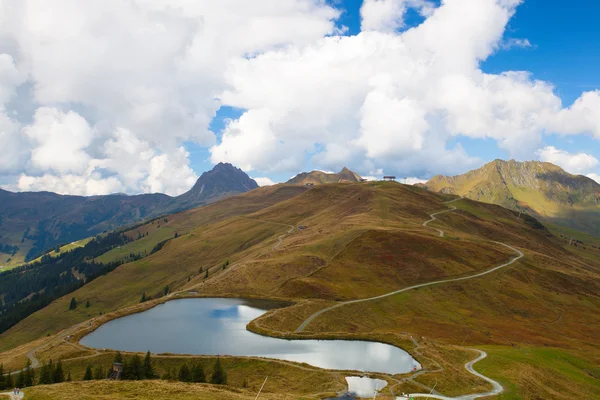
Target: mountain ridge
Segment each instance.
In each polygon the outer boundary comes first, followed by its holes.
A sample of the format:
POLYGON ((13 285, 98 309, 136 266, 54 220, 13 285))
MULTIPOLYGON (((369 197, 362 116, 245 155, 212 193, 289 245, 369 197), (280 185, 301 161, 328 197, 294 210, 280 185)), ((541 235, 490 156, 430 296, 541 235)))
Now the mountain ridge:
POLYGON ((165 214, 184 210, 207 204, 234 195, 258 188, 258 184, 242 171, 230 164, 219 163, 210 171, 204 172, 189 191, 175 197, 160 193, 128 195, 118 194, 87 196, 62 195, 46 191, 38 192, 13 192, 0 190, 0 265, 13 266, 36 257, 44 251, 54 246, 79 240, 108 230, 165 214))
POLYGON ((479 168, 458 176, 435 176, 422 186, 431 190, 443 193, 460 195, 471 199, 500 205, 510 209, 529 213, 543 221, 557 224, 595 235, 600 235, 600 184, 585 176, 569 174, 560 167, 548 162, 531 161, 521 162, 513 160, 506 161, 497 159, 479 168))
POLYGON ((351 182, 355 183, 357 182, 361 182, 362 178, 357 174, 346 167, 344 167, 339 173, 332 173, 315 170, 308 172, 304 172, 300 173, 286 182, 288 184, 292 184, 317 185, 330 183, 351 182))

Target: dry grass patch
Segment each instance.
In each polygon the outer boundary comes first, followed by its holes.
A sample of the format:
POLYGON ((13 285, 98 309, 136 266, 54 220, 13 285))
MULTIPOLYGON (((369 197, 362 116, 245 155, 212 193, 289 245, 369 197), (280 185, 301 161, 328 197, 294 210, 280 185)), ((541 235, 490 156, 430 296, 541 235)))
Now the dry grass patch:
MULTIPOLYGON (((119 400, 123 399, 152 400, 162 399, 179 400, 253 400, 256 396, 252 391, 211 385, 161 381, 90 381, 86 382, 72 382, 53 385, 44 385, 25 389, 26 398, 30 400, 119 400)), ((298 400, 297 396, 285 394, 275 394, 266 393, 260 397, 266 400, 298 400)))

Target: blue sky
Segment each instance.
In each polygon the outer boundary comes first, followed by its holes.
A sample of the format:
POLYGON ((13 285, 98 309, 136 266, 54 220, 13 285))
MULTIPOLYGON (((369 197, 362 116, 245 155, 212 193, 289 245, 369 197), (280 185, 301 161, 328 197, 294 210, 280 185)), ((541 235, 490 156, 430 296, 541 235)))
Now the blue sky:
MULTIPOLYGON (((567 3, 555 0, 527 0, 518 7, 505 32, 505 39, 516 38, 529 40, 531 47, 515 47, 499 50, 481 64, 483 72, 496 74, 508 71, 529 71, 533 78, 551 82, 555 87, 555 92, 561 99, 564 106, 571 105, 583 92, 600 88, 600 25, 597 18, 600 13, 600 3, 587 0, 573 0, 567 3)), ((600 159, 600 146, 596 140, 587 135, 568 136, 548 134, 544 136, 544 144, 572 153, 584 152, 600 159)), ((447 147, 453 147, 459 143, 471 155, 478 156, 485 162, 498 158, 506 159, 510 157, 508 152, 498 147, 494 139, 475 139, 464 136, 459 136, 447 141, 447 147)), ((360 34, 360 8, 363 0, 329 0, 328 2, 343 11, 337 23, 340 28, 344 27, 346 36, 360 34)), ((209 149, 189 142, 186 146, 191 155, 191 165, 198 174, 212 167, 209 149)), ((221 107, 210 128, 217 134, 218 141, 226 118, 238 118, 244 110, 221 107)), ((406 26, 403 30, 422 23, 424 18, 414 10, 409 10, 406 19, 406 26)), ((267 176, 276 182, 288 180, 290 173, 257 173, 253 175, 267 176)), ((308 171, 314 167, 308 158, 303 169, 308 171)), ((430 176, 420 176, 426 179, 430 176)))

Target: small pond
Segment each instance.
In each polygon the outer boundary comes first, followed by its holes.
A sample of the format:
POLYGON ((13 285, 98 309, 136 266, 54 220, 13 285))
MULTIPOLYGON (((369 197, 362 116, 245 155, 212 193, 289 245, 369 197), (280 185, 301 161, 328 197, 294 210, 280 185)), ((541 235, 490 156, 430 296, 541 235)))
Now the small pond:
POLYGON ((381 390, 387 386, 387 382, 385 380, 362 377, 351 376, 345 378, 348 384, 348 393, 363 398, 372 398, 377 392, 381 390))
POLYGON ((393 374, 409 372, 420 365, 405 351, 394 346, 375 342, 338 340, 287 340, 258 335, 247 330, 246 325, 252 320, 260 316, 270 309, 282 306, 273 302, 238 299, 206 298, 172 300, 141 313, 128 316, 108 322, 82 339, 80 343, 91 348, 139 352, 210 355, 255 356, 306 363, 317 367, 329 369, 377 372, 393 374))

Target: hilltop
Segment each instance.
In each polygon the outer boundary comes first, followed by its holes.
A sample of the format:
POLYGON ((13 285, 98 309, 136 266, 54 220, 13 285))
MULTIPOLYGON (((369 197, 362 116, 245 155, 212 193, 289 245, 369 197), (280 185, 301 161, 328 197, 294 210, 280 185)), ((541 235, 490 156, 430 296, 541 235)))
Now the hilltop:
POLYGON ((362 178, 357 174, 345 167, 338 173, 329 173, 321 171, 304 172, 297 175, 293 178, 287 181, 288 184, 293 184, 308 185, 306 184, 318 185, 331 183, 352 182, 360 182, 362 178))
POLYGON ((203 173, 191 190, 177 197, 171 197, 164 194, 146 194, 130 196, 121 194, 88 197, 63 195, 47 192, 30 192, 16 193, 0 190, 0 266, 14 266, 35 258, 44 252, 58 245, 68 244, 115 228, 158 216, 208 204, 221 199, 257 188, 257 183, 241 170, 229 164, 220 163, 210 171, 203 173))
POLYGON ((495 160, 478 169, 456 176, 436 176, 423 185, 430 190, 443 193, 460 195, 471 199, 500 205, 507 208, 529 213, 543 221, 583 231, 593 235, 600 235, 600 184, 585 176, 569 174, 559 167, 550 163, 533 161, 525 162, 495 160))

